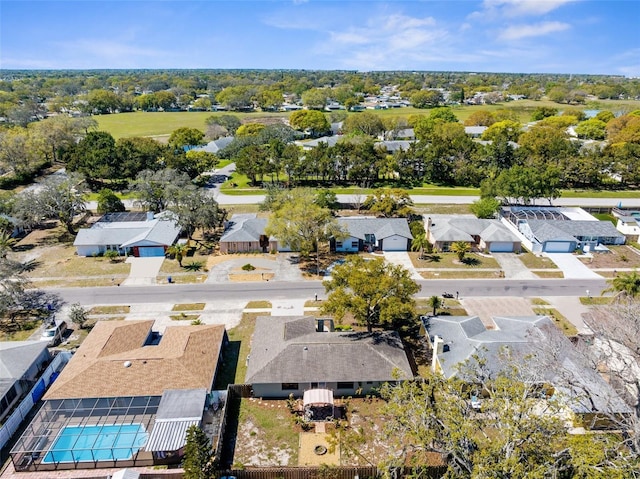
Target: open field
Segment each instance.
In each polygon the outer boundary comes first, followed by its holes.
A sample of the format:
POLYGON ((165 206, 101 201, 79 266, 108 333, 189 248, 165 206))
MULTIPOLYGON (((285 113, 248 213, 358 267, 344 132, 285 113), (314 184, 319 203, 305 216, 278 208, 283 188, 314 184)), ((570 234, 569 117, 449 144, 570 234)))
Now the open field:
MULTIPOLYGON (((110 133, 116 138, 142 136, 159 136, 168 135, 174 130, 180 127, 188 127, 197 128, 203 131, 207 128, 204 120, 210 116, 218 116, 226 114, 233 114, 245 121, 255 121, 261 118, 288 118, 289 113, 264 113, 260 112, 248 113, 224 112, 133 112, 107 115, 100 115, 93 117, 98 121, 99 129, 110 133)), ((468 105, 452 107, 459 120, 464 122, 474 111, 485 110, 493 111, 503 109, 514 111, 522 122, 529 122, 532 111, 543 106, 556 108, 560 111, 568 107, 549 101, 522 100, 492 105, 468 105)), ((640 101, 601 101, 588 104, 584 108, 593 108, 608 109, 615 112, 630 111, 640 108, 640 101)), ((407 118, 411 115, 429 115, 429 110, 410 108, 375 110, 382 118, 407 118)))

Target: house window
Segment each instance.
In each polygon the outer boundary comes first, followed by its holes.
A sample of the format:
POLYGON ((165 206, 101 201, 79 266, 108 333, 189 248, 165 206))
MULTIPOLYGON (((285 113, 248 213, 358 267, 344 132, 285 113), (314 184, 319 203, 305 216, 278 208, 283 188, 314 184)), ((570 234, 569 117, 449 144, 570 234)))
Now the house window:
POLYGON ((342 248, 343 246, 343 242, 341 241, 337 241, 336 243, 336 247, 338 248, 342 248))
POLYGON ((282 389, 283 391, 298 390, 299 388, 299 384, 297 383, 282 383, 282 389))
POLYGON ((337 384, 337 388, 340 389, 353 389, 353 382, 338 382, 337 384))
POLYGON ((358 248, 359 244, 359 242, 357 241, 352 241, 351 246, 353 248, 358 248))

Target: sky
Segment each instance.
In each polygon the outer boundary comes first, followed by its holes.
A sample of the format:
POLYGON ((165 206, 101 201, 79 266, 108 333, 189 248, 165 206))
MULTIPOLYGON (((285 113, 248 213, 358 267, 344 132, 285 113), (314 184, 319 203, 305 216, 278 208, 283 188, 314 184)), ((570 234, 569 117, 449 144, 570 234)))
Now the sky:
POLYGON ((0 69, 262 69, 454 71, 524 73, 562 73, 640 76, 640 0, 416 0, 410 1, 276 0, 142 1, 66 0, 0 0, 0 69))

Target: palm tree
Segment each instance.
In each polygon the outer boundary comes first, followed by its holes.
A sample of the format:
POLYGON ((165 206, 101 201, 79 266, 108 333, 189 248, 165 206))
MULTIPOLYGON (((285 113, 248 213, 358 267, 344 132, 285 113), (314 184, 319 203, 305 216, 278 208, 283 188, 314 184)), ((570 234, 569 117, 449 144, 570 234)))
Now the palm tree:
POLYGON ((471 249, 469 243, 464 241, 457 241, 452 244, 450 249, 457 255, 459 261, 461 262, 464 260, 465 256, 471 249))
POLYGON ((178 262, 180 267, 182 267, 182 261, 184 256, 188 250, 188 245, 185 243, 177 243, 168 248, 167 252, 170 254, 175 256, 175 258, 178 262))
POLYGON ((427 238, 425 233, 421 233, 416 235, 412 241, 411 247, 412 251, 420 251, 420 259, 424 259, 424 253, 425 249, 429 247, 430 243, 427 238))
POLYGON ((6 232, 2 232, 0 235, 0 258, 6 258, 7 253, 12 250, 16 242, 16 238, 12 238, 10 234, 6 232))
POLYGON ((633 270, 632 272, 627 274, 623 273, 619 274, 615 277, 609 280, 610 287, 602 292, 615 292, 617 297, 621 295, 631 298, 634 298, 640 296, 640 275, 637 270, 633 270))
POLYGON ((433 295, 429 298, 428 302, 429 306, 433 309, 433 316, 437 315, 437 310, 442 306, 443 302, 443 300, 438 296, 433 295))

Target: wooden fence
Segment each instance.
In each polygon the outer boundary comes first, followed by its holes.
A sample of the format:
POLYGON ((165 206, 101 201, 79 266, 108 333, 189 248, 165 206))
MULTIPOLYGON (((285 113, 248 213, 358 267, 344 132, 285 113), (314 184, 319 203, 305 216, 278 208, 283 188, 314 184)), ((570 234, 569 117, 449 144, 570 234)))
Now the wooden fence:
POLYGON ((357 476, 360 479, 372 479, 377 477, 378 473, 376 467, 345 467, 334 466, 330 467, 277 467, 249 468, 241 470, 219 471, 215 477, 222 478, 226 476, 232 476, 238 479, 353 479, 357 476))

